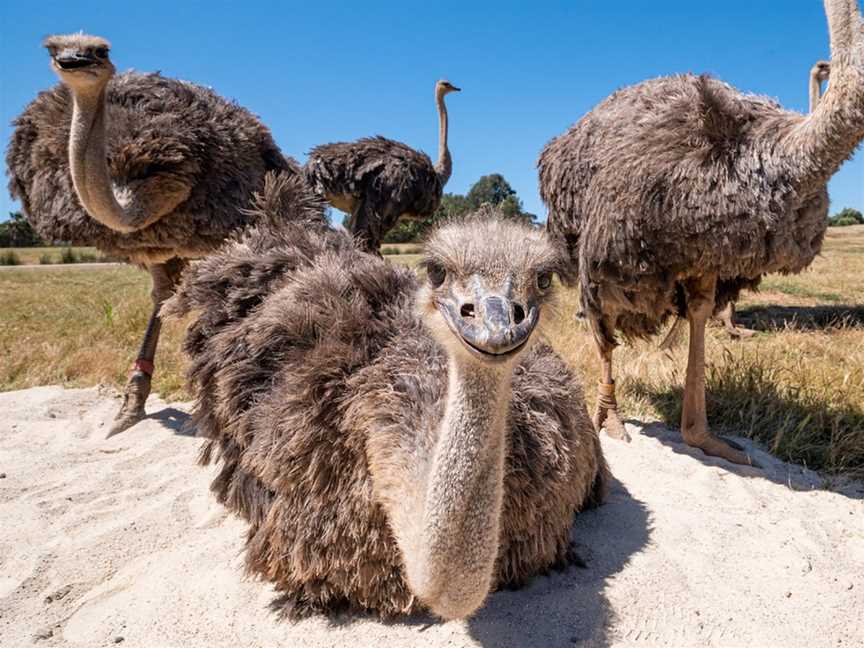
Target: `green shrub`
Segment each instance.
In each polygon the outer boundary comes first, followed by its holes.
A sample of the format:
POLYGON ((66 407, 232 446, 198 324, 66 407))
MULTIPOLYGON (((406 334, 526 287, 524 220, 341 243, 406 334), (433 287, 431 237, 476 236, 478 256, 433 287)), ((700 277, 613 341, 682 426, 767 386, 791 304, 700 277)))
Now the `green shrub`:
POLYGON ((49 265, 53 263, 53 261, 52 256, 48 253, 46 253, 41 255, 39 259, 39 263, 42 265, 49 265))
POLYGON ((846 226, 864 224, 864 214, 855 209, 846 207, 833 216, 829 218, 829 226, 846 226))
POLYGON ((20 259, 14 251, 10 250, 6 250, 1 252, 0 253, 0 265, 11 266, 20 265, 20 259))
POLYGON ((840 227, 847 226, 851 226, 860 224, 854 217, 848 216, 844 216, 839 218, 833 219, 829 221, 829 226, 840 227))
POLYGON ((79 255, 71 248, 66 247, 61 250, 61 263, 66 264, 71 264, 78 263, 80 259, 79 255))

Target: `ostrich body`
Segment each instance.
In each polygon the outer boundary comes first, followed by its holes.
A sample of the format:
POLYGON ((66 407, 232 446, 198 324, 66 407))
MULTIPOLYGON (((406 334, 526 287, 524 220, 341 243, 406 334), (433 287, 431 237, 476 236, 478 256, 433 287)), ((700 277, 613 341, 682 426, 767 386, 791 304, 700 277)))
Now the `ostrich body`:
POLYGON ((519 585, 531 576, 570 562, 569 533, 574 513, 601 498, 606 467, 576 376, 550 348, 529 339, 554 291, 549 278, 565 257, 540 232, 482 215, 437 229, 426 245, 427 280, 421 282, 411 270, 359 251, 347 233, 330 230, 319 207, 302 197, 302 185, 283 176, 270 180, 257 207, 270 220, 290 223, 270 232, 261 226, 221 252, 189 269, 166 311, 175 315, 198 312, 186 340, 199 434, 210 438, 201 460, 220 459, 222 467, 212 486, 219 499, 248 520, 246 570, 276 582, 285 614, 293 616, 348 607, 365 608, 387 617, 424 608, 446 618, 466 617, 478 608, 493 588, 519 585))
POLYGON ((149 392, 160 327, 159 306, 172 292, 187 259, 204 256, 218 247, 228 235, 249 224, 250 217, 237 207, 248 204, 253 192, 261 189, 265 172, 300 168, 281 154, 266 127, 248 111, 205 88, 154 74, 127 73, 116 76, 109 55, 109 42, 97 37, 80 34, 49 37, 44 43, 62 83, 40 94, 15 121, 15 130, 6 155, 12 196, 20 199, 28 219, 43 238, 95 246, 108 253, 146 267, 152 276, 154 309, 112 433, 123 430, 144 417, 144 405, 149 392))
POLYGON ((539 160, 541 195, 549 209, 549 231, 567 242, 573 263, 578 264, 582 304, 591 326, 604 369, 595 423, 614 436, 624 436, 616 408, 611 364, 616 330, 628 338, 653 336, 668 317, 681 314, 689 319, 690 343, 681 428, 686 443, 738 463, 750 462, 748 456, 708 432, 704 396, 704 326, 715 309, 737 299, 739 290, 756 285, 763 274, 801 272, 820 250, 827 223, 827 182, 864 137, 864 31, 856 0, 826 0, 831 38, 831 83, 812 115, 786 111, 769 99, 740 93, 731 86, 704 76, 683 75, 647 81, 612 94, 568 131, 547 145, 539 160))
MULTIPOLYGON (((830 61, 818 61, 811 69, 809 75, 808 91, 809 101, 809 113, 814 111, 821 97, 822 84, 830 79, 830 61)), ((745 338, 754 335, 755 331, 740 327, 735 324, 735 301, 729 301, 715 316, 723 325, 729 335, 734 338, 745 338)))
POLYGON ((426 154, 415 150, 402 143, 381 137, 364 138, 354 142, 335 143, 319 146, 312 150, 304 169, 308 181, 319 194, 333 206, 351 215, 349 229, 368 251, 377 252, 384 237, 400 218, 424 219, 432 215, 439 206, 443 190, 452 172, 452 162, 448 146, 448 116, 444 99, 447 93, 461 90, 444 80, 436 82, 435 96, 439 119, 439 149, 438 160, 434 165, 426 154))

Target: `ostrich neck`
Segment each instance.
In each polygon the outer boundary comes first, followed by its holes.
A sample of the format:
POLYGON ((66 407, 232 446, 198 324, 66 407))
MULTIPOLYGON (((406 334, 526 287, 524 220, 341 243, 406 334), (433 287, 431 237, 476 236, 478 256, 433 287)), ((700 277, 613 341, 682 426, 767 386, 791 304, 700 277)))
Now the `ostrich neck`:
MULTIPOLYGON (((819 98, 818 81, 815 88, 816 98, 811 114, 794 126, 786 137, 783 146, 785 155, 794 161, 802 185, 824 184, 853 152, 864 137, 864 73, 854 66, 846 65, 832 60, 831 81, 825 93, 819 98)), ((811 85, 811 103, 814 90, 811 85)))
POLYGON ((452 172, 452 162, 448 146, 448 115, 443 94, 437 94, 436 98, 439 120, 439 144, 438 159, 435 165, 435 170, 441 182, 441 187, 445 186, 452 172))
POLYGON ((809 112, 811 113, 815 110, 820 98, 821 90, 821 83, 819 80, 817 75, 811 73, 809 89, 809 112))
POLYGON ((121 208, 114 195, 106 161, 105 139, 106 127, 106 88, 103 86, 91 92, 73 91, 73 113, 71 125, 69 145, 69 159, 71 173, 76 193, 82 205, 91 217, 107 227, 120 232, 130 232, 134 229, 127 224, 121 208))
POLYGON ((416 509, 412 546, 405 556, 408 579, 415 592, 441 616, 462 616, 479 607, 491 587, 498 548, 506 441, 506 428, 511 376, 509 369, 466 366, 451 358, 449 365, 447 402, 425 481, 418 494, 425 499, 416 509))

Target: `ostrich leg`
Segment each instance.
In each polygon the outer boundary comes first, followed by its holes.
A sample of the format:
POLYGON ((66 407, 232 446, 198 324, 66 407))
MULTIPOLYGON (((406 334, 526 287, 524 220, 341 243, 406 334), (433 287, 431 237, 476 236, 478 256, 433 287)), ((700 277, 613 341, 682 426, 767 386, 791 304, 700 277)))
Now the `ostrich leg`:
POLYGON ((379 249, 380 241, 378 234, 378 229, 377 216, 371 208, 367 199, 360 199, 352 213, 349 223, 349 228, 352 234, 360 242, 360 248, 367 252, 380 255, 379 249))
POLYGON ((151 389, 151 381, 154 368, 154 359, 161 328, 161 320, 159 316, 159 310, 163 302, 172 295, 186 262, 175 257, 164 263, 152 265, 149 269, 152 280, 151 296, 153 303, 153 308, 143 340, 125 389, 123 404, 115 418, 109 434, 111 436, 127 429, 145 417, 145 404, 151 389))
POLYGON ((707 455, 720 457, 736 464, 757 465, 738 445, 714 435, 708 431, 705 395, 705 327, 713 311, 716 276, 690 279, 685 286, 687 295, 687 312, 690 334, 688 359, 681 424, 682 437, 688 445, 700 448, 707 455))
POLYGON ((755 331, 737 326, 734 321, 735 313, 735 303, 730 301, 727 305, 721 312, 717 314, 716 318, 722 322, 728 334, 733 338, 738 339, 755 336, 755 331))
POLYGON ((612 375, 612 358, 613 348, 604 343, 598 341, 598 351, 600 356, 602 373, 601 380, 598 384, 597 404, 593 422, 598 434, 604 426, 608 435, 613 438, 629 442, 631 439, 617 411, 617 402, 615 396, 615 384, 612 375))

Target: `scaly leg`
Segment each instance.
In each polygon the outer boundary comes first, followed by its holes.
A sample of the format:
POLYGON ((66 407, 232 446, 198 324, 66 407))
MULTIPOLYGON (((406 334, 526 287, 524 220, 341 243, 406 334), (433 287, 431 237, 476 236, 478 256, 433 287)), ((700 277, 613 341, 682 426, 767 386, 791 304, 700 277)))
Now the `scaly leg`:
POLYGON ((713 311, 716 277, 710 276, 689 280, 686 285, 687 299, 687 310, 690 334, 688 359, 681 425, 683 439, 688 445, 700 448, 707 455, 720 457, 737 464, 756 465, 750 457, 739 449, 734 448, 731 443, 710 433, 708 429, 705 396, 705 326, 713 311))
POLYGON ((122 432, 137 423, 145 417, 145 404, 151 389, 151 381, 154 368, 154 359, 161 328, 161 319, 158 314, 162 303, 170 297, 176 287, 185 264, 183 260, 175 258, 164 263, 152 265, 149 269, 152 280, 151 296, 153 303, 153 308, 142 343, 125 388, 123 404, 115 419, 108 436, 122 432))
POLYGON ((604 344, 598 342, 598 351, 600 356, 602 376, 598 384, 597 405, 593 421, 598 434, 605 425, 607 435, 613 438, 629 442, 631 439, 618 413, 615 395, 615 384, 612 375, 612 355, 613 349, 604 344))
POLYGON ((730 301, 725 308, 716 315, 716 318, 722 322, 728 334, 733 338, 738 339, 755 336, 756 332, 752 330, 736 326, 734 321, 735 313, 735 303, 730 301))

